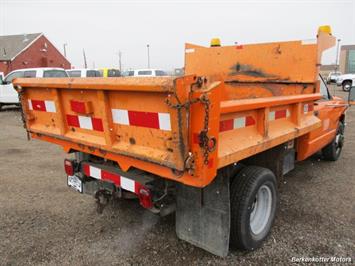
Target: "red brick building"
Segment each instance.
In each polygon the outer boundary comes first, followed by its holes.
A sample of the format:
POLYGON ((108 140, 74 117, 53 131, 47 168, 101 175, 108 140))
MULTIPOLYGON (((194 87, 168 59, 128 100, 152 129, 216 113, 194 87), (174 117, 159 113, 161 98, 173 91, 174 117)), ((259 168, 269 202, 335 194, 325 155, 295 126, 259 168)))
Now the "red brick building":
POLYGON ((59 67, 67 69, 71 69, 71 64, 47 38, 41 33, 36 33, 32 34, 12 35, 0 36, 0 72, 4 72, 5 75, 13 70, 25 68, 46 67, 59 67))

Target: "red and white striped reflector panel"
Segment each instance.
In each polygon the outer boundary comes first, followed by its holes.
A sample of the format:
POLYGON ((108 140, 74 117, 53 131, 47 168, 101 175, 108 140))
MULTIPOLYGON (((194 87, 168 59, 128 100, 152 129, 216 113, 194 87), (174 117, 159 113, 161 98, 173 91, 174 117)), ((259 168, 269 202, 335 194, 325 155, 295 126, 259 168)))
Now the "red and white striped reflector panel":
POLYGON ((220 132, 237 129, 246 127, 250 126, 255 125, 256 122, 252 116, 244 116, 246 117, 242 117, 231 119, 220 121, 220 132))
POLYGON ((55 101, 43 100, 34 100, 28 99, 28 106, 29 110, 33 110, 47 112, 55 113, 56 111, 55 101))
POLYGON ((68 127, 69 126, 85 129, 99 131, 103 132, 103 126, 102 119, 84 116, 72 115, 66 115, 68 127))
POLYGON ((282 110, 270 111, 269 114, 269 121, 271 121, 279 119, 286 118, 290 116, 290 113, 288 109, 284 109, 282 110))
POLYGON ((310 112, 314 110, 314 108, 313 104, 311 104, 307 103, 309 104, 304 104, 303 108, 304 106, 304 113, 306 113, 310 112))
POLYGON ((171 122, 169 113, 157 113, 151 112, 133 111, 121 109, 112 109, 113 122, 117 124, 123 125, 143 127, 171 131, 171 122))
POLYGON ((83 170, 85 175, 92 177, 99 180, 108 181, 115 184, 117 186, 128 191, 132 192, 136 194, 140 194, 140 189, 144 186, 134 180, 127 178, 116 173, 114 173, 92 166, 88 164, 83 164, 83 170))

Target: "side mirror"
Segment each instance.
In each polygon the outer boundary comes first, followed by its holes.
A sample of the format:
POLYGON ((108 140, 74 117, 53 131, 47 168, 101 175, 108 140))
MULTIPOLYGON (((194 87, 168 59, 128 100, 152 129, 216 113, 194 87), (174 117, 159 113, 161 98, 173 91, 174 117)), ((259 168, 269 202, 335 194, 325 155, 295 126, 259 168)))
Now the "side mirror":
POLYGON ((352 86, 350 89, 348 97, 348 101, 350 105, 355 105, 355 86, 352 86))

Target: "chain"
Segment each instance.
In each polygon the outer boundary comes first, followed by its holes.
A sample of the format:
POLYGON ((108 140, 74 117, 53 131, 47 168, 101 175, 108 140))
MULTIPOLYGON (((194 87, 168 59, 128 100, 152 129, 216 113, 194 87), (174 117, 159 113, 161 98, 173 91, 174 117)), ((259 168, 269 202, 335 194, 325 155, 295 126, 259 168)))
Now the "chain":
POLYGON ((204 163, 206 165, 208 165, 209 161, 209 154, 210 150, 209 145, 210 138, 208 137, 209 121, 210 102, 207 95, 205 94, 203 94, 200 98, 201 103, 203 103, 205 112, 204 122, 204 126, 203 129, 200 134, 200 145, 201 145, 203 149, 204 163))
POLYGON ((203 128, 199 135, 199 140, 200 146, 203 150, 203 154, 204 162, 205 165, 208 165, 209 161, 209 153, 214 149, 216 142, 215 138, 211 138, 208 136, 209 124, 210 102, 206 93, 204 93, 198 98, 190 100, 182 104, 180 102, 176 96, 175 94, 175 96, 178 102, 178 104, 172 104, 168 97, 167 101, 166 99, 166 104, 170 107, 176 109, 180 109, 185 108, 187 109, 193 104, 200 102, 204 105, 204 110, 205 114, 204 119, 204 123, 203 128), (208 146, 210 145, 210 141, 212 141, 212 147, 208 146))
POLYGON ((23 126, 26 130, 27 134, 27 140, 30 140, 30 134, 27 127, 26 123, 26 119, 25 114, 23 110, 22 99, 23 94, 23 90, 24 89, 20 88, 19 87, 18 92, 19 106, 21 115, 21 119, 23 124, 23 126))
POLYGON ((183 108, 188 109, 191 105, 196 103, 200 101, 200 99, 194 99, 187 101, 186 102, 182 104, 178 101, 180 103, 176 104, 172 104, 169 98, 166 99, 166 104, 170 107, 174 109, 181 109, 183 108))

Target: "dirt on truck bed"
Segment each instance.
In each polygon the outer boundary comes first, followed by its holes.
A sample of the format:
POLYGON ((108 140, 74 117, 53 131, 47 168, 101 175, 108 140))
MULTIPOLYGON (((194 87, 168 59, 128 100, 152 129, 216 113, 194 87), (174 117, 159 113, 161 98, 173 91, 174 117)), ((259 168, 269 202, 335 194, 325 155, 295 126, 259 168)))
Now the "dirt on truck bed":
MULTIPOLYGON (((231 251, 227 258, 220 258, 178 239, 175 234, 174 215, 161 218, 143 209, 135 200, 121 200, 107 207, 101 215, 97 214, 95 202, 92 197, 75 192, 67 187, 63 164, 66 154, 57 146, 49 143, 37 141, 27 141, 26 133, 23 128, 20 113, 15 109, 6 109, 0 112, 0 265, 133 265, 185 265, 235 265, 288 264, 302 257, 351 258, 355 261, 355 174, 354 170, 355 148, 355 106, 347 112, 346 140, 341 158, 336 162, 325 162, 318 155, 298 164, 295 169, 286 176, 280 195, 279 210, 270 236, 261 248, 253 252, 231 251)), ((346 98, 346 94, 337 89, 336 94, 346 98)))

